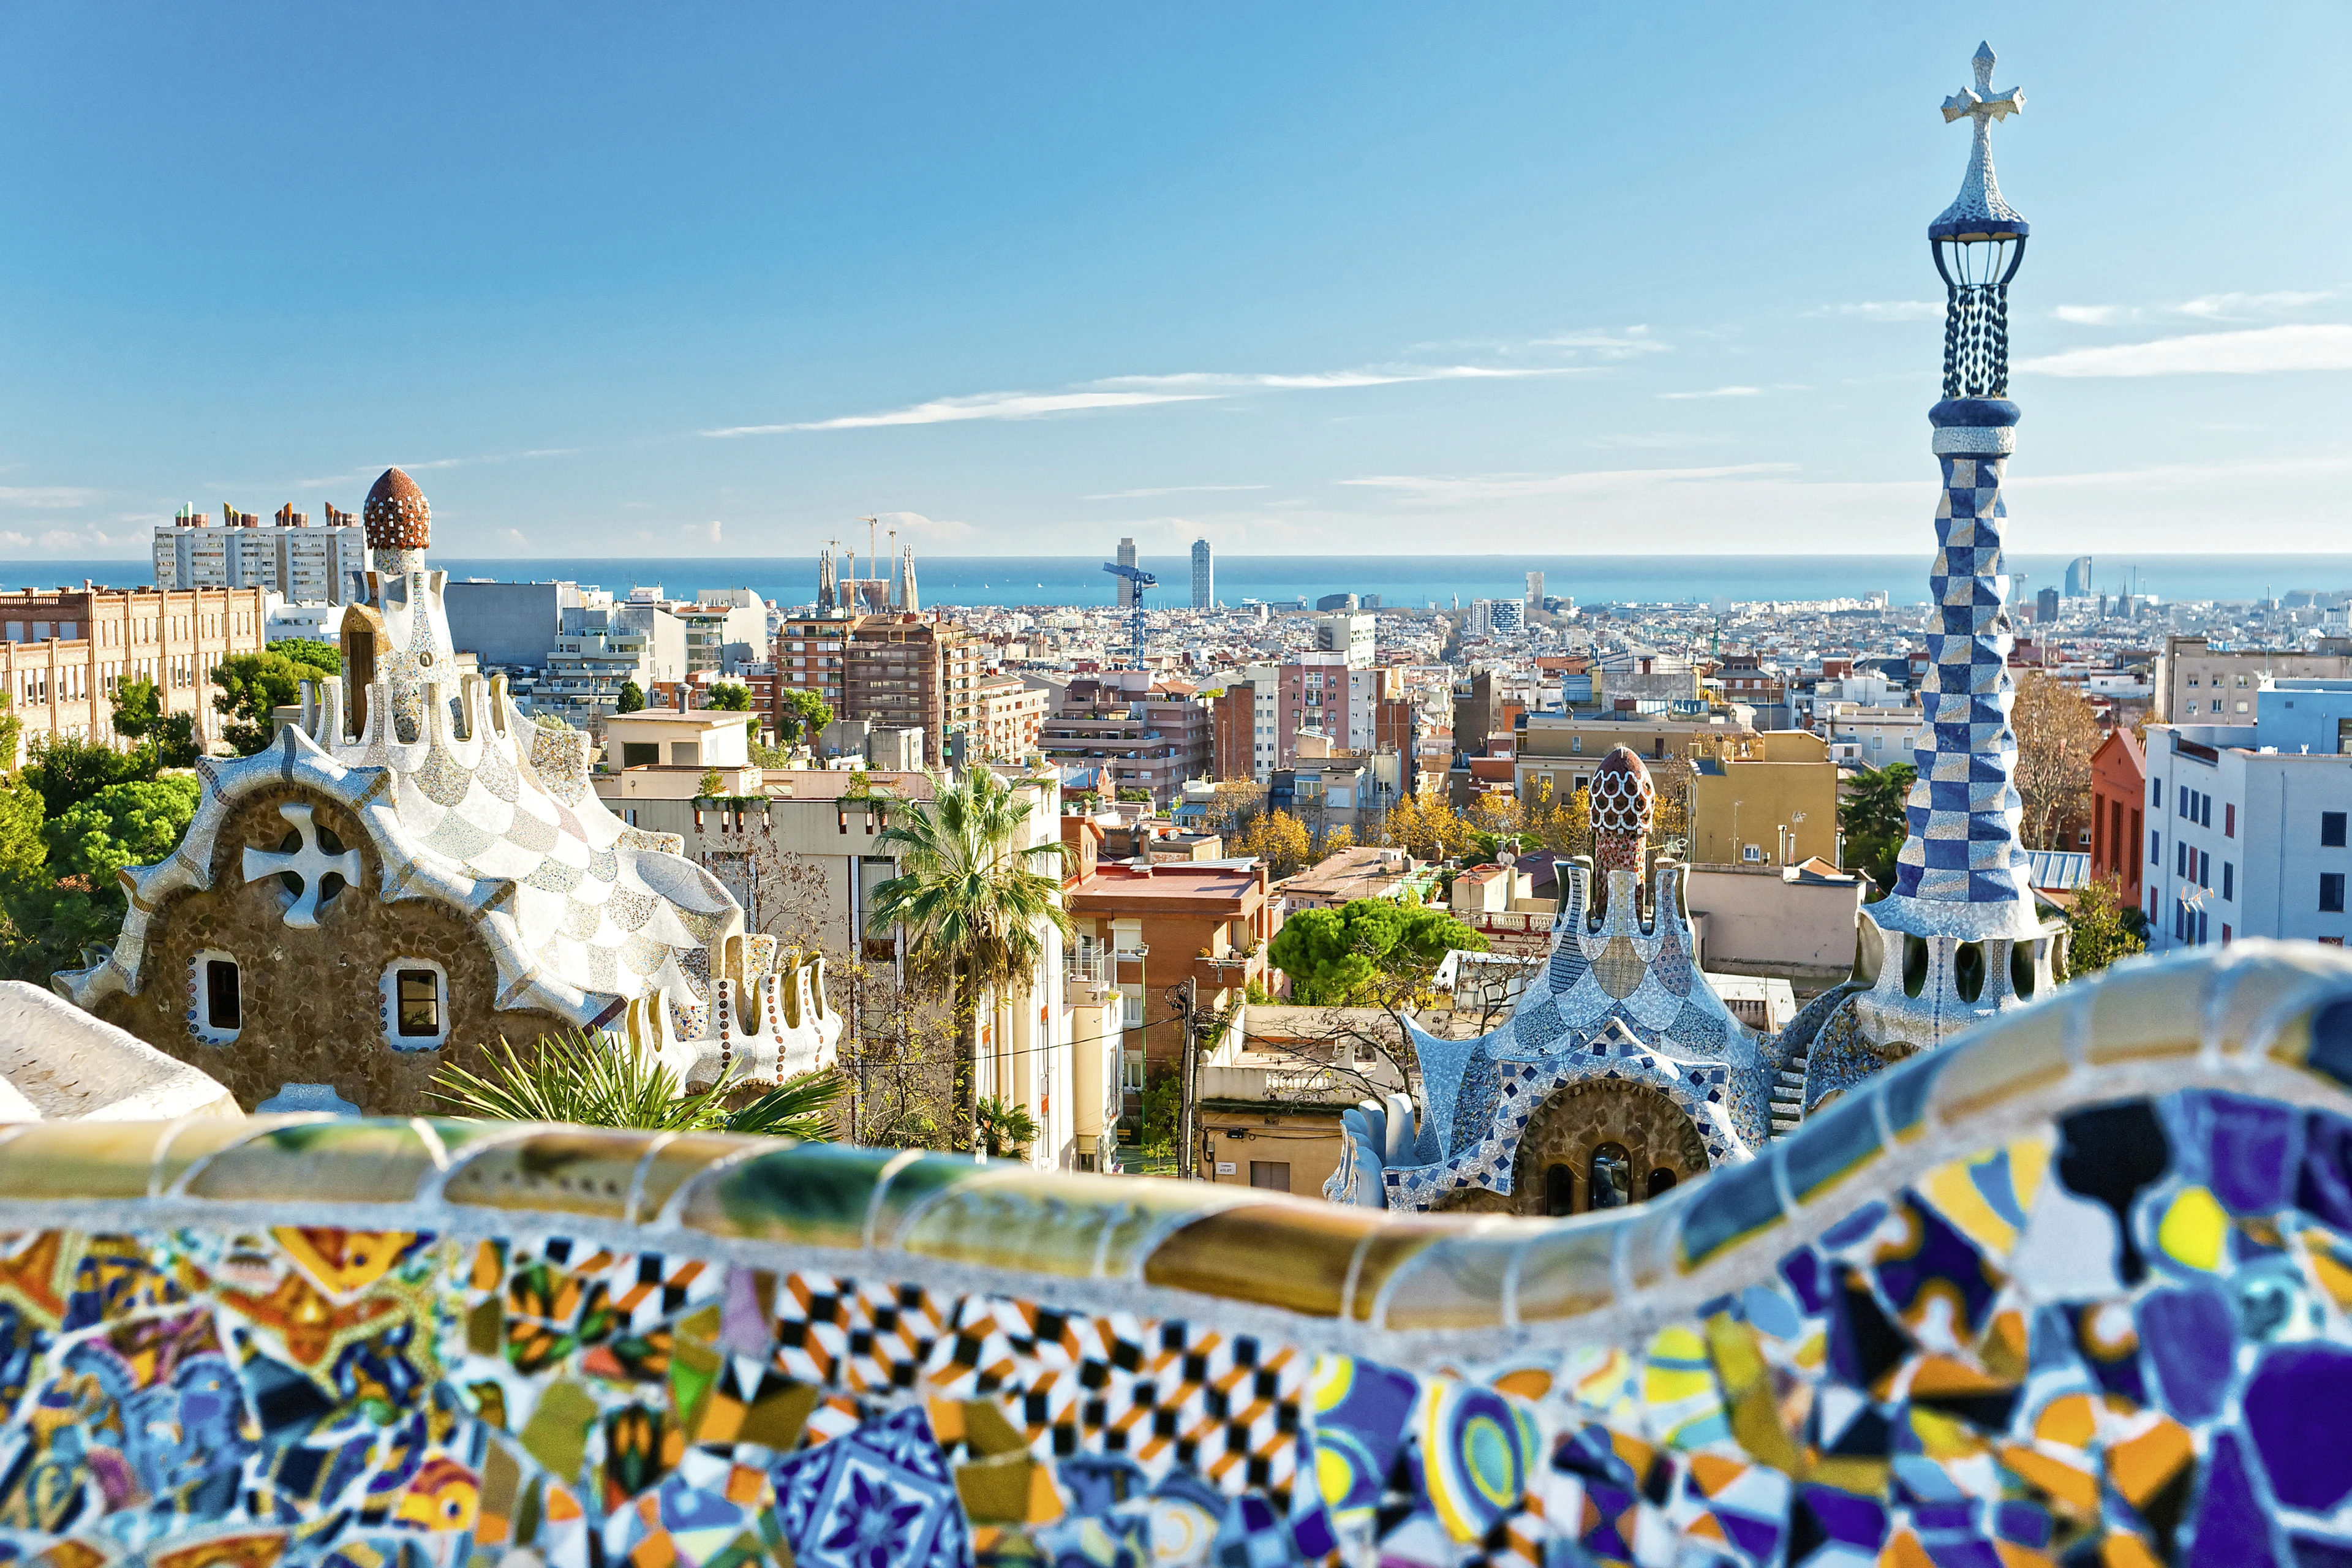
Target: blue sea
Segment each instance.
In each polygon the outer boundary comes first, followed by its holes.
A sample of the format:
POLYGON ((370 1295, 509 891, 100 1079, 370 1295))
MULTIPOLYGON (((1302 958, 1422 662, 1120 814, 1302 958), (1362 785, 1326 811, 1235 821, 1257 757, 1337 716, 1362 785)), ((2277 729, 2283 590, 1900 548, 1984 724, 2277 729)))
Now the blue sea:
MULTIPOLYGON (((1528 571, 1545 573, 1545 592, 1586 605, 1704 603, 1723 595, 1738 600, 1857 598, 1882 590, 1897 605, 1924 602, 1930 556, 1919 555, 1612 555, 1223 556, 1216 561, 1216 598, 1229 606, 1249 599, 1282 603, 1340 593, 1379 595, 1384 606, 1448 607, 1480 597, 1521 597, 1528 571)), ((817 582, 814 558, 477 559, 435 556, 434 563, 455 576, 520 580, 567 579, 625 594, 632 586, 657 584, 672 597, 690 597, 700 588, 747 587, 786 606, 812 601, 817 582)), ((2152 594, 2163 599, 2252 600, 2302 590, 2334 593, 2352 589, 2352 554, 2264 555, 2095 556, 2094 587, 2099 592, 2152 594)), ((1115 581, 1096 556, 1045 557, 918 557, 918 586, 924 605, 1108 606, 1115 581)), ((152 584, 152 572, 145 561, 0 561, 0 590, 78 585, 85 579, 119 587, 152 584)), ((1190 603, 1189 556, 1146 556, 1141 564, 1160 578, 1145 597, 1146 607, 1177 607, 1190 603)), ((2063 584, 2067 556, 2013 555, 2010 570, 2025 574, 2024 594, 2063 584)))

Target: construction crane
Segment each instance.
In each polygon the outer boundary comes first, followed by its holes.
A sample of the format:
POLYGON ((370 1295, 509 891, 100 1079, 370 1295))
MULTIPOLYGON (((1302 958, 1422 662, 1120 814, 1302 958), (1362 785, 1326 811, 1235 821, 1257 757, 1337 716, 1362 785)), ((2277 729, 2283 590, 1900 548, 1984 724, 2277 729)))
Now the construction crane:
POLYGON ((1129 598, 1129 648, 1136 668, 1142 669, 1145 647, 1145 623, 1142 598, 1144 589, 1157 585, 1157 575, 1137 567, 1118 563, 1106 563, 1102 569, 1131 585, 1129 598))

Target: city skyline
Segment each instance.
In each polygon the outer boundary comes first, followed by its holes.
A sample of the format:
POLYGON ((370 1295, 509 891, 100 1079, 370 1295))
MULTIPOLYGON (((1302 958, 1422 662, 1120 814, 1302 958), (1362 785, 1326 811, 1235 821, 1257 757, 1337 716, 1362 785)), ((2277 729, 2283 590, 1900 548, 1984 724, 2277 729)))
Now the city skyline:
POLYGON ((2030 107, 2001 132, 2005 187, 2044 223, 2012 320, 2032 454, 2008 478, 2021 549, 2101 553, 2209 551, 2246 517, 2280 552, 2332 543, 2351 452, 2325 413, 2352 362, 2341 261, 2352 218, 2326 202, 2326 62, 2352 35, 2340 9, 2294 7, 2217 34, 2184 6, 2147 8, 2129 29, 1997 5, 1966 24, 1813 10, 1772 16, 1432 18, 1400 10, 1107 19, 1094 15, 724 17, 685 28, 610 11, 562 29, 426 7, 392 35, 302 13, 12 12, 0 26, 23 85, 0 109, 0 197, 40 243, 0 258, 12 299, 0 462, 0 552, 17 559, 131 558, 179 504, 347 509, 385 462, 430 474, 452 552, 481 557, 803 555, 875 512, 923 552, 965 555, 1094 552, 1130 535, 1146 554, 1424 551, 1475 536, 1486 551, 1810 553, 1857 530, 1906 529, 1936 494, 1914 466, 1941 305, 1919 230, 1960 177, 1968 138, 1935 113, 1984 34, 2030 107), (323 84, 299 137, 276 115, 187 114, 185 81, 239 102, 323 84), (2147 86, 2178 79, 2186 39, 2196 41, 2196 102, 2150 112, 2147 86), (2189 200, 2198 222, 2151 221, 2189 200))

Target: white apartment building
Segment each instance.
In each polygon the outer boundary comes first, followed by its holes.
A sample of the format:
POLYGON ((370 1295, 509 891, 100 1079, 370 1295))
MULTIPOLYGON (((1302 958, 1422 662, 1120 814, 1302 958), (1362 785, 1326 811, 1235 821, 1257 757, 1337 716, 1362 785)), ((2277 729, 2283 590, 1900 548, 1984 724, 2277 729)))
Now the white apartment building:
POLYGON ((1526 628, 1524 601, 1513 599, 1478 599, 1472 602, 1465 636, 1494 637, 1521 636, 1526 628))
POLYGON ((308 514, 294 511, 290 504, 281 508, 267 526, 257 515, 226 507, 219 525, 192 506, 184 506, 171 523, 155 527, 152 562, 159 589, 168 590, 201 587, 261 587, 296 603, 339 605, 364 598, 364 575, 370 565, 363 529, 355 516, 330 508, 327 525, 312 527, 308 514))
POLYGON ((2352 679, 2352 651, 2340 644, 2310 652, 2252 649, 2213 649, 2204 636, 2172 635, 2158 658, 2153 680, 2156 717, 2182 725, 2253 725, 2255 693, 2266 679, 2352 679))
POLYGON ((1368 614, 1336 613, 1318 616, 1315 622, 1318 651, 1343 654, 1349 668, 1369 668, 1375 663, 1377 616, 1368 614))
POLYGON ((2271 682, 2254 690, 2254 724, 2150 725, 2147 731, 2146 903, 2152 951, 2162 952, 2252 936, 2305 939, 2341 946, 2352 926, 2346 890, 2352 873, 2352 680, 2292 679, 2271 682))
POLYGON ((1915 764, 1915 751, 1924 742, 1925 712, 1915 705, 1885 706, 1837 702, 1817 710, 1817 719, 1827 730, 1832 760, 1875 770, 1895 763, 1915 764))

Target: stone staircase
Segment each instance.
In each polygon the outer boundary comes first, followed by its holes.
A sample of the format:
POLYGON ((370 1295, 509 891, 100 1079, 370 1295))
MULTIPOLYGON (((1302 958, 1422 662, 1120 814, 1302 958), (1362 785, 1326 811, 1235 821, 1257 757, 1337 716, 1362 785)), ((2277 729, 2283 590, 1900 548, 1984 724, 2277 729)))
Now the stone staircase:
POLYGON ((1810 1045, 1796 1050, 1786 1066, 1779 1074, 1772 1088, 1769 1107, 1773 1137, 1783 1137, 1795 1131, 1801 1121, 1803 1114, 1803 1096, 1810 1045))

